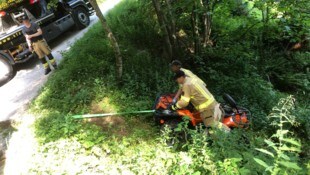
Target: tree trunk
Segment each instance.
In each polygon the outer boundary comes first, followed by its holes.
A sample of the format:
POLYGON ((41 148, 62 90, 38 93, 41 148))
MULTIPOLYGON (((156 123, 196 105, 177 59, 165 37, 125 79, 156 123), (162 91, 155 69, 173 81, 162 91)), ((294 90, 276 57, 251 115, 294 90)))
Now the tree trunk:
POLYGON ((172 12, 172 10, 170 0, 165 0, 166 2, 168 12, 169 16, 170 28, 169 26, 170 30, 170 35, 171 37, 170 42, 174 44, 176 39, 176 24, 174 16, 172 12))
POLYGON ((117 79, 120 84, 122 80, 123 70, 123 65, 122 56, 120 50, 119 45, 110 28, 107 24, 106 20, 101 11, 98 5, 96 0, 89 0, 89 1, 93 7, 96 12, 96 14, 100 20, 103 28, 107 35, 107 36, 109 39, 114 50, 116 61, 117 79))
POLYGON ((160 25, 161 31, 163 32, 165 44, 166 51, 168 55, 168 59, 171 60, 172 58, 173 53, 172 52, 172 46, 169 35, 170 32, 167 26, 166 22, 165 17, 161 9, 161 5, 159 1, 157 0, 152 0, 157 16, 159 25, 160 25))
POLYGON ((205 12, 203 14, 203 24, 204 28, 203 39, 203 47, 206 48, 208 46, 212 46, 213 44, 212 40, 210 38, 211 34, 212 16, 213 8, 211 2, 208 0, 203 1, 205 2, 201 2, 205 12))
POLYGON ((199 55, 201 50, 200 47, 201 43, 199 29, 199 16, 197 12, 197 4, 195 0, 192 12, 192 26, 193 30, 194 44, 194 51, 196 55, 199 55))
MULTIPOLYGON (((261 65, 265 65, 266 61, 266 55, 267 53, 265 48, 270 48, 268 47, 270 46, 266 45, 270 43, 266 41, 267 36, 266 36, 268 33, 268 24, 269 12, 269 8, 267 3, 266 2, 261 10, 262 12, 262 17, 263 27, 261 31, 261 35, 259 49, 260 56, 259 63, 261 65)), ((261 72, 265 71, 264 66, 260 66, 260 72, 261 72)))
POLYGON ((171 6, 171 0, 165 0, 167 7, 169 23, 169 28, 170 32, 169 34, 170 42, 172 46, 172 51, 174 59, 175 58, 179 58, 181 54, 179 51, 180 51, 179 44, 176 31, 176 22, 172 7, 171 6))
POLYGON ((212 46, 213 44, 212 40, 210 39, 211 33, 211 15, 207 13, 205 13, 203 17, 204 28, 203 43, 203 47, 206 48, 208 46, 212 46))

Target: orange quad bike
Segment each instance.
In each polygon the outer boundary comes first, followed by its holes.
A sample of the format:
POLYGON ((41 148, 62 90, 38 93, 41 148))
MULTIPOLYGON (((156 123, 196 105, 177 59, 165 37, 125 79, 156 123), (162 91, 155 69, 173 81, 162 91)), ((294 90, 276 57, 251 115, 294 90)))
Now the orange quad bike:
MULTIPOLYGON (((194 128, 203 122, 200 116, 200 113, 194 109, 194 107, 190 104, 187 108, 174 111, 169 110, 168 107, 173 103, 173 99, 176 94, 164 94, 157 97, 153 109, 155 110, 154 117, 155 123, 159 125, 163 128, 164 126, 168 126, 172 130, 177 127, 178 123, 183 122, 183 117, 186 117, 190 119, 189 126, 190 128, 194 128)), ((237 128, 249 128, 251 114, 249 110, 243 107, 239 107, 233 98, 229 94, 224 94, 223 98, 227 104, 221 104, 221 108, 224 114, 222 117, 221 122, 227 126, 232 129, 237 128)))

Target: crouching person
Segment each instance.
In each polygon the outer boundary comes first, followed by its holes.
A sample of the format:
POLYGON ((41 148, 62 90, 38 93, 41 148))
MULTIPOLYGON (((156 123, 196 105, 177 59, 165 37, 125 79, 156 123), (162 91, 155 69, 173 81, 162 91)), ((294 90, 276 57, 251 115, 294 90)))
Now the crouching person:
POLYGON ((190 101, 192 103, 196 110, 200 112, 201 119, 202 119, 206 127, 218 128, 228 132, 230 131, 230 128, 220 122, 222 116, 222 112, 220 109, 220 104, 215 100, 213 96, 208 90, 203 83, 202 83, 196 79, 191 78, 186 76, 184 72, 182 71, 177 71, 174 78, 176 80, 178 84, 180 84, 182 88, 183 94, 179 100, 169 108, 173 109, 171 110, 175 110, 183 108, 189 105, 190 101))

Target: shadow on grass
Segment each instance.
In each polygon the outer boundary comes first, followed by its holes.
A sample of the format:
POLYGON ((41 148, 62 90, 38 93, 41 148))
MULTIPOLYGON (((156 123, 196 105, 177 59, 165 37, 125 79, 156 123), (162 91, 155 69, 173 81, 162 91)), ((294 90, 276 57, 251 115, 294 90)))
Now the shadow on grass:
POLYGON ((152 116, 134 116, 128 117, 117 116, 101 118, 85 119, 84 120, 78 119, 74 119, 70 116, 64 116, 58 113, 50 113, 50 114, 40 118, 36 121, 35 126, 35 133, 39 141, 44 144, 62 139, 73 138, 77 140, 86 148, 90 148, 93 146, 99 146, 104 143, 110 142, 113 144, 112 142, 116 142, 125 138, 130 138, 134 143, 136 138, 138 140, 149 141, 154 140, 158 132, 155 127, 152 126, 152 116))
POLYGON ((153 122, 151 117, 128 117, 120 116, 101 119, 79 120, 74 120, 69 116, 79 114, 112 112, 100 105, 97 111, 92 109, 95 104, 99 105, 104 98, 108 98, 111 100, 102 103, 106 105, 113 104, 115 108, 113 112, 151 109, 153 99, 159 91, 166 91, 175 85, 173 82, 162 77, 169 76, 169 69, 158 69, 165 65, 169 65, 163 60, 156 60, 146 51, 137 51, 137 49, 130 46, 126 46, 127 51, 124 54, 124 86, 118 89, 115 83, 115 71, 114 54, 100 24, 95 24, 83 38, 75 43, 69 52, 64 54, 64 61, 60 64, 59 68, 55 73, 51 75, 48 81, 38 97, 32 104, 31 110, 40 115, 35 124, 35 132, 41 143, 46 143, 55 141, 64 138, 75 138, 88 147, 99 144, 113 137, 121 139, 125 137, 148 140, 153 139, 158 132, 154 132, 155 127, 151 127, 153 122))

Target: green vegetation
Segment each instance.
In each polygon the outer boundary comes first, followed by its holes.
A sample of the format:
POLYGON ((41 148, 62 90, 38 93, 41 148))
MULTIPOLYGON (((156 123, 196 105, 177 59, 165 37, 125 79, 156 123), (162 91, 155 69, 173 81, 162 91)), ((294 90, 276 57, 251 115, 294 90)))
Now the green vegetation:
MULTIPOLYGON (((298 51, 283 50, 282 46, 298 40, 300 36, 293 31, 282 31, 288 27, 278 25, 278 20, 268 21, 268 30, 257 14, 260 9, 260 5, 245 14, 235 14, 234 8, 240 7, 227 3, 218 4, 214 11, 213 22, 213 34, 216 39, 214 46, 203 48, 199 55, 190 54, 181 49, 179 58, 191 69, 206 81, 211 92, 222 102, 221 95, 225 92, 231 94, 241 105, 250 109, 253 114, 251 130, 234 130, 229 135, 217 131, 208 138, 200 127, 195 130, 188 129, 184 123, 178 127, 190 135, 192 139, 179 143, 173 148, 166 147, 165 141, 169 138, 169 130, 160 135, 158 127, 153 124, 152 116, 123 116, 84 120, 73 120, 70 116, 75 114, 111 112, 150 109, 157 94, 161 92, 175 92, 176 84, 172 82, 167 60, 162 58, 165 53, 162 43, 162 37, 151 2, 141 1, 125 1, 112 10, 107 17, 109 25, 119 41, 124 60, 124 78, 122 87, 117 87, 115 75, 114 54, 100 24, 96 25, 64 55, 64 60, 57 71, 53 73, 37 98, 31 105, 31 111, 38 116, 33 127, 36 137, 39 142, 27 171, 34 174, 180 174, 308 174, 310 165, 309 142, 310 133, 308 117, 309 113, 309 48, 305 47, 298 51)), ((192 42, 189 15, 180 3, 181 13, 177 18, 180 31, 188 35, 183 38, 183 44, 192 42)), ((309 21, 296 20, 309 27, 309 21)), ((287 19, 287 26, 292 22, 287 19)), ((248 8, 252 8, 251 3, 248 8)))
POLYGON ((19 3, 23 2, 25 0, 0 0, 0 10, 2 10, 10 7, 19 3))
POLYGON ((99 0, 97 1, 100 5, 100 3, 103 3, 107 0, 99 0))

